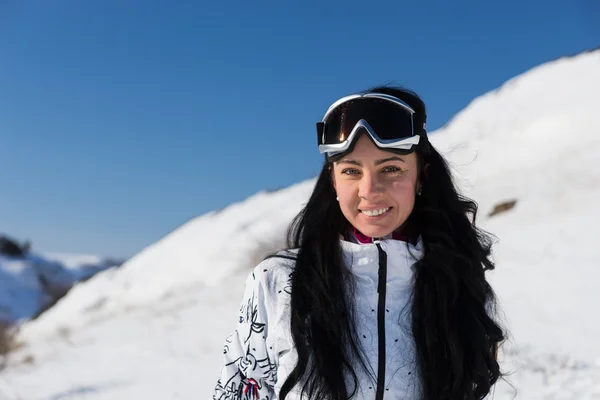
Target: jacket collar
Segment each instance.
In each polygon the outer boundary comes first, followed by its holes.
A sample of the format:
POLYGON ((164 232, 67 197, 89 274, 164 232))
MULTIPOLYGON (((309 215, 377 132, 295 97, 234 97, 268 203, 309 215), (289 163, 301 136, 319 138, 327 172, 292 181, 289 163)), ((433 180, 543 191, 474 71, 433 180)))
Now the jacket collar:
POLYGON ((416 244, 391 238, 378 240, 377 242, 363 244, 351 241, 341 238, 340 243, 344 259, 346 264, 359 279, 365 279, 375 285, 378 275, 378 263, 379 257, 377 244, 387 253, 387 283, 402 284, 409 281, 412 277, 415 267, 415 263, 423 257, 424 253, 424 247, 420 236, 416 244))
MULTIPOLYGON (((373 243, 373 238, 365 235, 354 227, 352 227, 351 237, 356 243, 363 244, 368 244, 373 243)), ((408 243, 408 237, 399 232, 395 231, 381 239, 390 239, 403 241, 408 243)))

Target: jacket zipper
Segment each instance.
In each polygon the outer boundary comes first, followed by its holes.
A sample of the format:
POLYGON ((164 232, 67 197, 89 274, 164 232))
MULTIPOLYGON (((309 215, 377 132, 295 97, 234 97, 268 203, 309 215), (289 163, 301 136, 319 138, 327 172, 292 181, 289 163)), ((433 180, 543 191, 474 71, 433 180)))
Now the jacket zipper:
POLYGON ((386 302, 387 260, 387 253, 381 248, 380 244, 376 244, 379 256, 378 281, 378 312, 377 316, 378 322, 378 368, 377 381, 376 400, 382 400, 384 395, 385 377, 386 355, 386 343, 385 324, 386 302))

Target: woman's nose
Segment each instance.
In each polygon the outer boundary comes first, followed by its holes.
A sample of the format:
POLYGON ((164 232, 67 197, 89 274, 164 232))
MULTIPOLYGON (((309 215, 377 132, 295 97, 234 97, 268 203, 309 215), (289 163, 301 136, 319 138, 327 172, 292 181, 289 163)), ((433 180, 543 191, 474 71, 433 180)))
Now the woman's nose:
POLYGON ((362 178, 359 184, 359 197, 368 198, 376 197, 382 193, 383 186, 375 174, 364 173, 362 178))

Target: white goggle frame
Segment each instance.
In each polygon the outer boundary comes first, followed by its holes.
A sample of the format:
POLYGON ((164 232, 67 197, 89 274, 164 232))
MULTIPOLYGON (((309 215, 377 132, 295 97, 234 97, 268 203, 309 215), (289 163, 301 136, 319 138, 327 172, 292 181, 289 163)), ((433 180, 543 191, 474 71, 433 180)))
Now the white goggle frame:
MULTIPOLYGON (((413 116, 415 112, 410 106, 401 100, 393 96, 379 93, 369 93, 367 94, 357 94, 344 97, 340 99, 331 105, 323 117, 322 122, 326 124, 327 119, 332 112, 339 106, 344 103, 359 98, 374 98, 392 102, 401 107, 406 109, 411 115, 411 125, 412 135, 401 139, 391 139, 385 140, 379 137, 366 120, 362 119, 357 122, 348 136, 343 142, 334 144, 322 144, 318 146, 320 153, 327 153, 331 156, 347 151, 353 142, 360 128, 365 129, 378 147, 395 149, 410 150, 413 145, 418 145, 420 139, 420 135, 415 135, 413 116)), ((325 129, 323 126, 323 135, 321 139, 321 143, 325 143, 325 129)))

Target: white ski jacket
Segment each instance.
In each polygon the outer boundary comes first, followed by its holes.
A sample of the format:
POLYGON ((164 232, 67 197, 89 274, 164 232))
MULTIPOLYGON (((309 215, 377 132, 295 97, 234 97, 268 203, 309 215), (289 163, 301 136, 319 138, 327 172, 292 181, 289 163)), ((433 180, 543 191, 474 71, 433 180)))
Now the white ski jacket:
MULTIPOLYGON (((366 373, 360 368, 355 368, 359 378, 356 399, 415 399, 419 398, 418 373, 416 366, 414 342, 411 329, 409 300, 413 286, 413 264, 423 256, 423 246, 421 240, 415 246, 395 239, 386 239, 376 243, 362 244, 341 240, 345 260, 356 277, 357 289, 355 300, 356 305, 359 340, 365 351, 371 374, 366 373)), ((294 366, 297 357, 289 329, 290 317, 290 275, 294 267, 294 261, 276 257, 267 259, 258 265, 248 277, 235 331, 226 339, 224 349, 224 360, 212 399, 219 400, 257 399, 268 400, 277 399, 281 387, 294 366)), ((292 400, 301 399, 297 387, 286 397, 292 400)))

